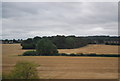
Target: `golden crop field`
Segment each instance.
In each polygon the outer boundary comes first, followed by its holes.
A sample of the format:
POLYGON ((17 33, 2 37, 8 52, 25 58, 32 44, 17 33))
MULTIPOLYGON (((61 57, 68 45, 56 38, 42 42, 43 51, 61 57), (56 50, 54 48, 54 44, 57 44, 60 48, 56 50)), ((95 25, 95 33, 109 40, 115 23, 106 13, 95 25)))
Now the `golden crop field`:
MULTIPOLYGON (((27 50, 22 50, 20 45, 18 44, 3 44, 2 51, 3 64, 2 65, 3 69, 3 73, 6 72, 6 73, 13 69, 14 65, 19 61, 27 61, 34 62, 40 65, 37 69, 39 73, 40 78, 45 79, 117 79, 118 77, 118 58, 114 57, 79 57, 61 56, 16 56, 22 54, 22 53, 27 50)), ((83 53, 90 52, 88 53, 94 52, 99 54, 100 53, 105 53, 113 54, 111 53, 117 54, 118 46, 100 45, 88 45, 88 46, 76 49, 60 49, 59 52, 63 52, 67 53, 76 52, 74 53, 83 52, 83 53)))
POLYGON ((73 49, 59 49, 59 52, 62 53, 77 53, 75 54, 79 53, 90 54, 90 53, 103 54, 118 54, 118 50, 120 47, 120 46, 110 45, 106 45, 94 44, 90 44, 92 45, 88 45, 84 47, 73 49))

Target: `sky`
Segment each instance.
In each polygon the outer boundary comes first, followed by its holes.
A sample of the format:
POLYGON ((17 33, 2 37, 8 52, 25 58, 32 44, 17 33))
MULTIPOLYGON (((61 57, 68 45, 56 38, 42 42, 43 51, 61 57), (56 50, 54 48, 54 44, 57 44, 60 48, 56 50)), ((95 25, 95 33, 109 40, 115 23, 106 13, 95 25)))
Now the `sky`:
POLYGON ((118 35, 118 3, 116 2, 3 2, 2 5, 2 18, 0 18, 0 21, 2 21, 2 33, 0 33, 0 37, 1 35, 3 39, 24 39, 37 36, 47 36, 64 35, 68 36, 69 35, 84 36, 103 35, 109 35, 114 36, 118 35))

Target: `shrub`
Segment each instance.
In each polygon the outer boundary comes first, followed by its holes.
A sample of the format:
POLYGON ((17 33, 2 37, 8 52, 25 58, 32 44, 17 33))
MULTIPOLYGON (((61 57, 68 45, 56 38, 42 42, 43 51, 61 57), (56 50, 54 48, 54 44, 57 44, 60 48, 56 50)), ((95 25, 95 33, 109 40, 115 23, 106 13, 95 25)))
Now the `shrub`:
POLYGON ((92 54, 88 54, 88 56, 97 56, 97 54, 91 53, 92 54))
POLYGON ((36 56, 36 51, 27 51, 23 53, 23 56, 36 56))
POLYGON ((39 79, 36 68, 38 65, 28 62, 18 62, 15 66, 15 68, 8 74, 4 74, 2 75, 2 79, 39 79))
POLYGON ((29 62, 18 62, 15 66, 14 70, 11 72, 11 78, 14 79, 38 79, 37 69, 36 71, 36 69, 37 65, 29 62))
POLYGON ((82 53, 78 54, 78 56, 85 56, 83 55, 85 54, 82 53))
POLYGON ((57 48, 50 40, 46 39, 42 39, 37 43, 36 47, 36 51, 38 55, 49 56, 53 56, 53 55, 58 53, 57 48))
POLYGON ((52 56, 61 56, 59 55, 61 54, 57 53, 52 56))
POLYGON ((77 56, 77 55, 73 53, 68 56, 77 56))

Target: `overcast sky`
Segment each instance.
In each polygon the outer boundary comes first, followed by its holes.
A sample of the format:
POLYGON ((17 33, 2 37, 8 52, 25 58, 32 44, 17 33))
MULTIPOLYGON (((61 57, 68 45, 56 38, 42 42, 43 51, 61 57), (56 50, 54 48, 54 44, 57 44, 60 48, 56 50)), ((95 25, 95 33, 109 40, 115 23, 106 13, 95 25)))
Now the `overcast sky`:
POLYGON ((44 2, 46 3, 40 2, 7 2, 9 3, 5 2, 2 5, 2 20, 3 28, 2 32, 3 39, 7 39, 5 38, 12 39, 16 39, 20 38, 25 39, 29 37, 42 36, 65 35, 74 35, 78 36, 99 35, 118 35, 118 3, 108 2, 83 2, 85 3, 77 2, 44 2))

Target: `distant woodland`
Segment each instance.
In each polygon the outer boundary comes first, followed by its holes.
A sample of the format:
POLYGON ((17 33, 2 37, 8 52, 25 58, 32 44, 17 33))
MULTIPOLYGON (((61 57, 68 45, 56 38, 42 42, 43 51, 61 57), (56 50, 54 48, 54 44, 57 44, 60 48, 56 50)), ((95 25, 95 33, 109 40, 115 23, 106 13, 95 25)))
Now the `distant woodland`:
POLYGON ((27 40, 23 40, 21 43, 22 49, 35 49, 36 47, 37 42, 41 40, 42 39, 46 39, 50 40, 53 44, 55 44, 58 49, 70 49, 77 48, 85 46, 89 44, 99 44, 114 45, 120 45, 120 42, 119 44, 120 37, 116 37, 115 35, 115 37, 105 36, 92 36, 82 37, 70 36, 59 35, 55 36, 51 36, 45 37, 46 36, 42 37, 37 36, 33 38, 28 38, 27 40))
POLYGON ((25 40, 20 39, 16 40, 15 39, 11 40, 5 39, 6 40, 2 40, 3 45, 4 44, 8 44, 21 43, 22 49, 35 49, 36 47, 37 42, 41 40, 42 39, 46 39, 50 40, 53 44, 55 44, 58 49, 70 49, 77 48, 85 46, 89 44, 99 44, 114 45, 120 45, 120 36, 89 36, 83 37, 85 36, 79 36, 81 37, 72 35, 70 36, 58 35, 56 36, 47 36, 41 37, 37 36, 33 38, 29 38, 25 40))

